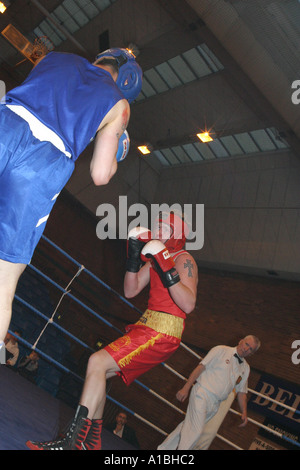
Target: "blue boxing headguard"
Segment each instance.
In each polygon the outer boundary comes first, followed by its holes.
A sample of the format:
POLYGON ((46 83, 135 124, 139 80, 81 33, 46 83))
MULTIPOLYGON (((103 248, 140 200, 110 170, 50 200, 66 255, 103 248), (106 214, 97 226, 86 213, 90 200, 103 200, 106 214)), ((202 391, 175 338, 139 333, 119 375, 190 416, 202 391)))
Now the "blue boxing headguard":
POLYGON ((135 57, 129 50, 120 48, 112 48, 100 53, 96 57, 96 63, 100 62, 100 59, 104 58, 112 58, 116 60, 119 71, 117 81, 116 79, 116 84, 125 97, 128 101, 130 103, 136 99, 140 92, 142 87, 142 70, 138 63, 136 62, 135 57))

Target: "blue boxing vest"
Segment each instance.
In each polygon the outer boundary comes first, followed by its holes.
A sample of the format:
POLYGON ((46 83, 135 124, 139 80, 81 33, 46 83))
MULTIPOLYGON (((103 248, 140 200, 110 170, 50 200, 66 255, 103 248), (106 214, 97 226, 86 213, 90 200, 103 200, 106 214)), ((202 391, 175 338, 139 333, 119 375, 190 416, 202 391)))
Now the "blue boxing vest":
POLYGON ((111 76, 110 73, 93 65, 87 60, 79 56, 68 53, 50 52, 33 69, 23 83, 6 94, 6 105, 22 105, 62 139, 66 149, 71 155, 74 162, 95 136, 98 128, 104 117, 117 102, 124 98, 111 76))

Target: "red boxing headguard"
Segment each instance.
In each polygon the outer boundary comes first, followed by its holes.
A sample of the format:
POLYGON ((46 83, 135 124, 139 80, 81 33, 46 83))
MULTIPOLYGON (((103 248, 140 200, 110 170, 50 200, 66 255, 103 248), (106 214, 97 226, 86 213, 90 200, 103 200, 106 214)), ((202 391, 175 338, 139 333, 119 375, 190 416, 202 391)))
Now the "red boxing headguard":
POLYGON ((172 233, 170 237, 164 244, 168 248, 169 252, 178 252, 184 247, 189 230, 188 224, 185 222, 183 214, 179 214, 175 212, 161 212, 156 221, 167 225, 172 229, 172 233))

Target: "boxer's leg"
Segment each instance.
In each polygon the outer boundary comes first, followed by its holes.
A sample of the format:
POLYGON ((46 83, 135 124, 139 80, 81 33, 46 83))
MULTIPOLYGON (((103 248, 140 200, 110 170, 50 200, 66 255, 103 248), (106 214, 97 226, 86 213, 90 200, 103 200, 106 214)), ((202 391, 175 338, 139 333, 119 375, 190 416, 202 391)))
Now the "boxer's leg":
POLYGON ((27 441, 26 445, 33 450, 101 450, 101 444, 102 416, 106 398, 106 379, 112 376, 119 369, 117 365, 110 355, 104 350, 100 350, 92 355, 89 360, 82 396, 73 421, 66 433, 64 438, 48 442, 37 442, 27 441))
POLYGON ((12 310, 12 304, 17 284, 20 276, 26 267, 26 265, 18 263, 13 263, 6 261, 0 259, 0 345, 4 339, 8 330, 11 318, 12 310))
POLYGON ((89 359, 83 391, 81 396, 80 403, 88 408, 91 421, 91 426, 87 436, 82 445, 84 450, 101 450, 102 417, 106 400, 106 381, 113 376, 120 370, 117 364, 107 351, 103 349, 93 354, 89 359))
POLYGON ((120 369, 115 361, 112 357, 106 350, 103 349, 93 354, 89 358, 86 375, 83 391, 80 400, 80 404, 87 407, 89 411, 88 417, 91 419, 101 419, 102 417, 106 399, 106 380, 114 375, 120 369))

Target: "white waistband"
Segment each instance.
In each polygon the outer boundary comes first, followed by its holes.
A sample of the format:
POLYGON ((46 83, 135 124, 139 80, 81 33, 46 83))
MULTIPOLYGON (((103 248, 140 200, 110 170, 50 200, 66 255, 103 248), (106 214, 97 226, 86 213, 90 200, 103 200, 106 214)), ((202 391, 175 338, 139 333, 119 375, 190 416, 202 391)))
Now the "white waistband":
POLYGON ((65 146, 62 140, 55 132, 50 129, 36 118, 33 114, 21 105, 11 105, 5 104, 8 108, 22 118, 28 123, 34 137, 41 141, 47 141, 51 143, 58 149, 62 152, 69 158, 72 156, 70 152, 66 151, 65 146))

